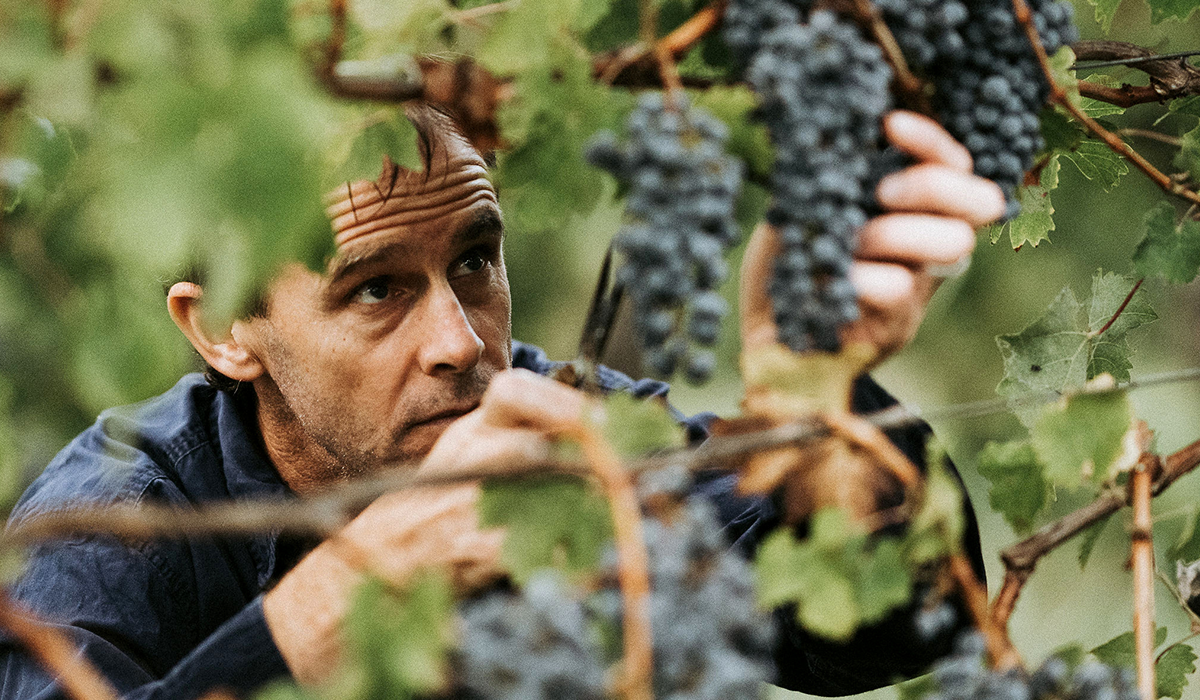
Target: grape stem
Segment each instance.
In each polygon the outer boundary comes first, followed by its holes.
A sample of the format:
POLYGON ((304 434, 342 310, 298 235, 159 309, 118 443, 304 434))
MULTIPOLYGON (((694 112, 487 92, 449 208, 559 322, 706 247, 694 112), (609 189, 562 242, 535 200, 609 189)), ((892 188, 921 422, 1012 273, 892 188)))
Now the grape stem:
MULTIPOLYGON (((992 616, 998 624, 1006 626, 1022 589, 1042 557, 1059 547, 1087 528, 1117 512, 1124 506, 1132 502, 1132 492, 1128 486, 1111 485, 1090 503, 1039 529, 1036 533, 1004 549, 1000 555, 1006 571, 1002 587, 992 603, 992 616)), ((1154 454, 1143 454, 1140 461, 1150 466, 1161 463, 1161 469, 1152 469, 1151 496, 1158 496, 1179 479, 1200 465, 1200 439, 1161 460, 1154 454)))
POLYGON ((1131 533, 1131 551, 1134 591, 1133 621, 1135 636, 1136 667, 1139 691, 1143 700, 1155 700, 1155 657, 1154 573, 1155 569, 1152 534, 1151 496, 1153 468, 1160 467, 1155 456, 1154 460, 1141 461, 1133 471, 1130 482, 1133 516, 1133 527, 1131 533))
POLYGON ((851 0, 854 17, 868 29, 883 52, 886 60, 892 69, 895 82, 907 107, 926 115, 933 115, 933 110, 926 91, 924 82, 911 71, 900 47, 878 9, 871 0, 851 0))
POLYGON ((1033 14, 1025 0, 1012 0, 1016 19, 1023 27, 1050 89, 1050 100, 1065 109, 1091 133, 1101 139, 1111 149, 1130 161, 1165 191, 1192 202, 1200 202, 1200 194, 1175 181, 1160 171, 1134 150, 1119 137, 1106 129, 1088 115, 1077 105, 1070 100, 1066 91, 1056 80, 1047 55, 1033 21, 1033 14))
POLYGON ((1125 310, 1133 298, 1144 282, 1144 278, 1137 281, 1120 305, 1109 319, 1101 328, 1094 332, 1088 334, 1088 338, 1094 338, 1101 335, 1111 328, 1125 310))
POLYGON ((36 619, 30 612, 20 609, 4 590, 0 588, 0 627, 6 630, 54 677, 67 696, 73 700, 119 700, 116 692, 108 682, 76 648, 70 639, 60 631, 36 619))

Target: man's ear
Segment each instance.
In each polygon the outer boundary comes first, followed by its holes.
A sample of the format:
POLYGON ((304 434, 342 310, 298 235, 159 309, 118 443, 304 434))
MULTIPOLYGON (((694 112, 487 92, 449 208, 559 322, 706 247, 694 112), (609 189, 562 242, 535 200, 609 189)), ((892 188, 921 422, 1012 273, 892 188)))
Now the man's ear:
POLYGON ((265 368, 255 353, 237 338, 246 335, 236 330, 245 330, 243 324, 238 323, 222 337, 216 337, 204 323, 201 316, 200 301, 202 289, 199 285, 189 282, 177 282, 168 291, 168 310, 173 321, 208 364, 222 374, 236 381, 251 382, 263 375, 265 368))

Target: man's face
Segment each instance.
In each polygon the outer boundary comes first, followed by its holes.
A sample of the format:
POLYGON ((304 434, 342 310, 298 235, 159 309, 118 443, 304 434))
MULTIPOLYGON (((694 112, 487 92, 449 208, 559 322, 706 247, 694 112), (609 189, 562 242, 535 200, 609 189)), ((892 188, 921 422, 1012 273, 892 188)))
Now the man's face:
POLYGON ((338 252, 322 276, 294 265, 270 287, 268 317, 247 322, 266 373, 256 384, 260 422, 269 453, 294 488, 322 484, 344 476, 370 471, 388 462, 421 458, 452 421, 476 407, 491 377, 511 364, 510 294, 502 254, 502 226, 496 198, 478 154, 459 138, 445 137, 436 145, 427 174, 402 171, 392 181, 349 185, 331 206, 338 252), (280 461, 295 463, 298 473, 287 474, 280 461))

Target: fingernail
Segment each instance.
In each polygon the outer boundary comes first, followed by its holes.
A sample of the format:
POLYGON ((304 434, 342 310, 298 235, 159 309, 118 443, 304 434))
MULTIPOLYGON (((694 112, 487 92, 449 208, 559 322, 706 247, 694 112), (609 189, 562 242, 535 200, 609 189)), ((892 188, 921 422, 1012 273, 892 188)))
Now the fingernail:
POLYGON ((879 203, 885 207, 893 205, 902 196, 902 184, 894 177, 889 175, 881 180, 877 186, 876 193, 876 197, 879 203))
POLYGON ((904 111, 894 111, 888 116, 889 126, 892 130, 902 132, 906 134, 917 128, 919 124, 918 119, 913 115, 904 111))

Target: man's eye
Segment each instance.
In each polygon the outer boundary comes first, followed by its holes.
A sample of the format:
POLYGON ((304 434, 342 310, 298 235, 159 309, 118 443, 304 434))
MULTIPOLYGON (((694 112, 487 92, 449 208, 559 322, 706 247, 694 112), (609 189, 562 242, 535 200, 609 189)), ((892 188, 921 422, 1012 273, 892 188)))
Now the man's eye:
POLYGON ((477 272, 484 268, 488 262, 487 258, 478 251, 471 251, 459 259, 456 269, 452 273, 452 277, 461 276, 477 272))
POLYGON ((386 279, 381 277, 369 280, 356 290, 354 297, 355 301, 366 304, 377 304, 387 299, 390 292, 390 288, 386 279))

